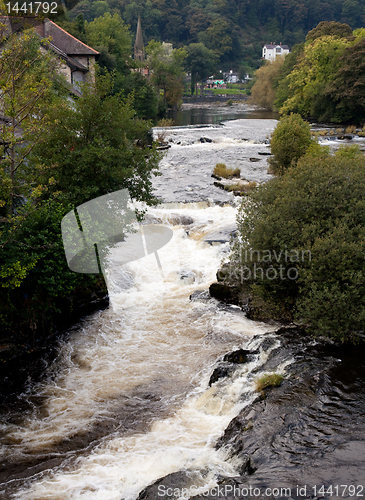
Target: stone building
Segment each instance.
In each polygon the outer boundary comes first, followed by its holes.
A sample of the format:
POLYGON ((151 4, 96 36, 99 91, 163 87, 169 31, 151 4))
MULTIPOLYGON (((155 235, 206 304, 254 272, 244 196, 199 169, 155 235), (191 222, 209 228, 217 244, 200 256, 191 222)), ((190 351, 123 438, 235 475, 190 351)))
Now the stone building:
POLYGON ((52 21, 48 19, 41 20, 36 17, 16 17, 0 16, 0 23, 5 25, 5 36, 15 33, 24 29, 34 28, 41 38, 48 38, 50 42, 48 46, 44 49, 52 50, 56 55, 60 62, 59 69, 61 73, 65 75, 67 81, 71 86, 71 91, 77 95, 81 95, 79 90, 78 83, 95 79, 95 65, 96 59, 99 53, 95 50, 74 37, 52 21))

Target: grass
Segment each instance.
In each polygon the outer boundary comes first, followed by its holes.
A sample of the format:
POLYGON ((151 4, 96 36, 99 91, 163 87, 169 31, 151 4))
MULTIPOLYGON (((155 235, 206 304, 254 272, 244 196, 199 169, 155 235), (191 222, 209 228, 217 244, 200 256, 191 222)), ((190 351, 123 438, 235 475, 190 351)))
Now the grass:
POLYGON ((240 177, 240 170, 239 168, 233 169, 227 168, 225 164, 223 163, 217 163, 214 169, 213 174, 219 177, 227 178, 232 177, 240 177))
POLYGON ((255 384, 256 386, 256 391, 259 392, 264 390, 265 388, 270 387, 276 387, 280 386, 283 380, 284 379, 282 375, 277 374, 273 373, 274 374, 266 374, 257 379, 255 384))
POLYGON ((164 119, 160 119, 157 124, 158 127, 169 127, 174 126, 174 122, 173 119, 169 118, 162 118, 164 119))
POLYGON ((328 131, 324 129, 323 129, 318 132, 320 136, 326 136, 328 133, 328 131))
POLYGON ((227 95, 239 95, 246 94, 246 91, 242 91, 238 89, 220 88, 215 88, 217 89, 212 89, 214 95, 226 94, 227 95))
POLYGON ((347 127, 346 126, 345 133, 348 134, 352 134, 356 133, 356 126, 352 125, 347 127))
POLYGON ((233 191, 244 193, 247 193, 253 189, 257 186, 257 183, 253 181, 250 182, 246 184, 234 184, 225 186, 225 189, 232 192, 233 191))

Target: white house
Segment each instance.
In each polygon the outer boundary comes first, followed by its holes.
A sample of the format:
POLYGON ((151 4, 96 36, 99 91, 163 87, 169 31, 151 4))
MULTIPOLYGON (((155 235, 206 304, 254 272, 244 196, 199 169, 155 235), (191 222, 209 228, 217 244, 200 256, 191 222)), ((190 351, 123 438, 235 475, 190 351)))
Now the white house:
POLYGON ((275 60, 277 56, 286 56, 290 51, 288 46, 286 45, 282 45, 280 42, 280 45, 272 44, 265 44, 262 51, 262 58, 268 60, 273 61, 275 60))

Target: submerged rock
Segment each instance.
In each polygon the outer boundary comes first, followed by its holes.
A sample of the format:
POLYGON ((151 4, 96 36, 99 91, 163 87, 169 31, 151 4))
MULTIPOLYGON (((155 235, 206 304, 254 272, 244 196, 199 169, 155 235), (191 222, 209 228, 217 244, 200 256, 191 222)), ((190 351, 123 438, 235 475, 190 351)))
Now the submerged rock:
POLYGON ((203 302, 211 300, 212 296, 211 298, 210 294, 208 290, 195 290, 189 297, 190 301, 195 302, 203 301, 201 302, 203 302))

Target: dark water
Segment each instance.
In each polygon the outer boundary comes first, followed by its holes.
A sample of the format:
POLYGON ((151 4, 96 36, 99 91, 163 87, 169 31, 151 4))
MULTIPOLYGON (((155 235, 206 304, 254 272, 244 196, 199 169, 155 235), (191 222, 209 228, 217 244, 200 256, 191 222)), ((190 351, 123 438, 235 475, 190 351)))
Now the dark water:
POLYGON ((219 106, 215 105, 206 105, 199 107, 192 107, 192 105, 183 105, 182 109, 170 114, 170 117, 173 119, 176 126, 180 126, 206 124, 214 125, 226 120, 245 119, 279 119, 279 114, 274 112, 263 110, 258 110, 246 104, 242 104, 229 106, 223 104, 219 106))

